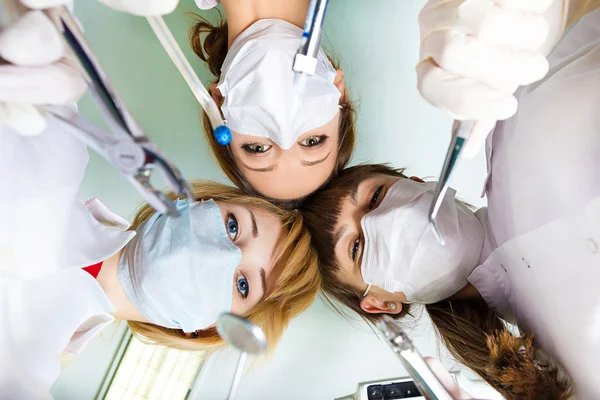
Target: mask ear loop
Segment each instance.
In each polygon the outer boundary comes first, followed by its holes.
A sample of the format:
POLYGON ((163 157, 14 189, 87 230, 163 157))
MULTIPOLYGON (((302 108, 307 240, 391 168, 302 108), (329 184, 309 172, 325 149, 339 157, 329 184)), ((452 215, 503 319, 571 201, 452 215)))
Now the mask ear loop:
POLYGON ((368 284, 367 288, 362 297, 365 297, 368 293, 369 292, 372 285, 373 284, 368 284))

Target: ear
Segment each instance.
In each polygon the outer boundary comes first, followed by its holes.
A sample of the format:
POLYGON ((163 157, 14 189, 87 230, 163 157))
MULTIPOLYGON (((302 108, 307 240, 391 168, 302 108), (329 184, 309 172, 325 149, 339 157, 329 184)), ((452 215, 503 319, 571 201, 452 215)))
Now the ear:
POLYGON ((336 87, 337 87, 341 94, 341 98, 340 99, 341 101, 345 101, 347 97, 347 91, 346 89, 344 72, 341 68, 336 70, 336 75, 333 82, 336 87))
POLYGON ((217 83, 211 83, 209 87, 209 92, 213 99, 219 107, 219 108, 223 105, 224 99, 221 92, 220 91, 217 87, 217 83))
POLYGON ((361 309, 366 312, 372 314, 378 314, 382 313, 389 314, 399 314, 402 309, 402 303, 400 302, 382 301, 369 294, 361 300, 360 305, 361 309), (395 304, 395 308, 393 311, 394 306, 395 304))
POLYGON ((420 178, 415 176, 411 176, 410 179, 417 182, 424 183, 426 182, 424 180, 420 178))

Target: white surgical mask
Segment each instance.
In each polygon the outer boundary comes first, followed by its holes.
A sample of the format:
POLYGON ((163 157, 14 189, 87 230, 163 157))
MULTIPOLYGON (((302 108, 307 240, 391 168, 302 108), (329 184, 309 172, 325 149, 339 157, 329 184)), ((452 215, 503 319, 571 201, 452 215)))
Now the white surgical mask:
POLYGON ((336 116, 341 95, 334 82, 336 72, 323 51, 319 50, 317 67, 314 76, 307 76, 305 88, 301 93, 294 88, 294 73, 292 69, 293 61, 301 42, 303 30, 292 24, 278 19, 264 19, 256 22, 239 35, 232 45, 224 61, 218 86, 224 98, 224 102, 221 108, 230 129, 238 133, 268 138, 283 149, 290 149, 302 134, 329 122, 336 116))
POLYGON ((435 187, 435 182, 427 183, 416 182, 410 179, 401 179, 390 187, 379 207, 362 218, 361 224, 365 240, 361 270, 364 283, 377 286, 391 293, 398 292, 404 293, 409 302, 428 304, 445 299, 457 292, 467 284, 467 278, 477 265, 483 244, 484 232, 480 222, 467 206, 455 199, 455 190, 449 189, 444 199, 438 215, 439 228, 446 242, 444 246, 438 242, 429 224, 428 215, 435 187))
POLYGON ((241 250, 230 241, 218 206, 213 200, 191 203, 186 200, 176 200, 176 206, 181 216, 176 217, 155 213, 148 221, 138 228, 138 234, 127 244, 119 260, 118 271, 119 279, 129 299, 139 312, 151 323, 168 328, 181 328, 185 333, 207 328, 217 320, 220 313, 230 311, 232 302, 232 292, 234 273, 242 258, 241 250))

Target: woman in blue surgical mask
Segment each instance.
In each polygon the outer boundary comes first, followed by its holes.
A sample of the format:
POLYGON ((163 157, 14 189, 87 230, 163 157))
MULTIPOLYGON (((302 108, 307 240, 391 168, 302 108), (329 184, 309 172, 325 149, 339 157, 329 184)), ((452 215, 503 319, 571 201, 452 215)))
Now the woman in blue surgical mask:
MULTIPOLYGON (((293 60, 301 41, 304 23, 310 0, 281 1, 277 0, 254 0, 248 1, 222 0, 226 21, 215 26, 200 18, 190 33, 190 42, 197 55, 207 63, 211 72, 217 79, 209 88, 233 134, 232 143, 225 147, 215 142, 208 117, 204 115, 204 130, 212 151, 221 168, 232 182, 249 194, 258 194, 280 201, 287 206, 294 206, 296 201, 315 191, 347 164, 355 146, 354 109, 346 91, 343 71, 335 66, 323 51, 319 52, 316 73, 307 79, 305 89, 300 95, 294 88, 293 60)), ((217 0, 197 0, 196 4, 203 10, 217 6, 217 0)))
POLYGON ((147 204, 140 209, 131 225, 96 199, 83 203, 77 200, 77 192, 88 160, 84 144, 52 122, 40 136, 24 137, 7 127, 0 126, 0 147, 7 157, 0 157, 1 205, 0 246, 0 393, 9 398, 47 398, 49 389, 60 372, 59 356, 63 353, 81 353, 89 341, 115 320, 126 320, 134 334, 146 341, 185 350, 215 350, 225 345, 214 327, 220 312, 230 312, 246 317, 264 330, 269 348, 273 349, 290 319, 309 307, 318 292, 319 280, 316 254, 310 246, 310 238, 299 213, 284 210, 261 198, 250 196, 235 188, 211 182, 199 182, 192 185, 197 202, 173 199, 181 216, 173 217, 157 213, 147 204))

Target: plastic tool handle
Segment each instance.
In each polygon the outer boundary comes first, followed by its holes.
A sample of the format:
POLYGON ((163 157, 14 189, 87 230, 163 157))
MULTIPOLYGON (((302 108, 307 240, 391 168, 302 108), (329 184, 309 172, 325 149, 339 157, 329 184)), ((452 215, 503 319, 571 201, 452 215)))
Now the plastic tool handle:
POLYGON ((230 143, 232 138, 230 129, 225 124, 222 118, 218 107, 198 77, 180 48, 162 17, 157 16, 153 17, 147 17, 147 20, 155 34, 185 80, 194 95, 208 116, 214 129, 213 135, 219 144, 226 145, 230 143))

